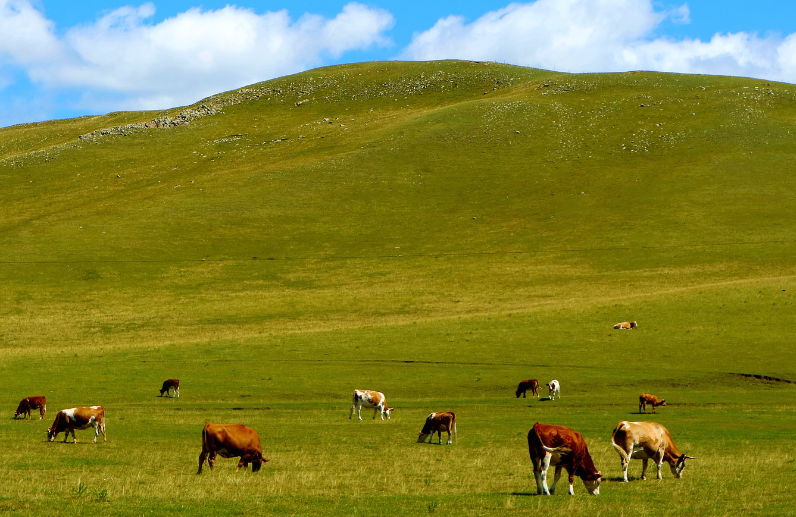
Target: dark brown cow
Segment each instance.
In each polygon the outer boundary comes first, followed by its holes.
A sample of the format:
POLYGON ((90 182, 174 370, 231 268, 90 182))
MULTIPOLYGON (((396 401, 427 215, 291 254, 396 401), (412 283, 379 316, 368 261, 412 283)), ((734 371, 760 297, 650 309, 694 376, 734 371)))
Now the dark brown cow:
POLYGON ((219 424, 207 423, 202 432, 202 449, 199 459, 199 466, 197 474, 201 474, 203 465, 206 459, 211 471, 213 471, 216 455, 226 458, 241 457, 237 467, 237 472, 242 468, 248 471, 248 464, 252 463, 252 472, 259 471, 263 462, 269 462, 262 455, 262 450, 259 435, 254 429, 238 424, 219 424))
POLYGON ((61 432, 65 433, 64 443, 71 432, 74 441, 76 443, 75 429, 82 430, 93 427, 95 432, 95 436, 93 441, 95 444, 100 431, 102 432, 105 442, 107 441, 105 423, 105 414, 103 406, 93 406, 89 407, 79 407, 62 410, 58 412, 51 428, 47 430, 48 438, 50 442, 54 441, 57 435, 61 432))
POLYGON ((452 431, 457 440, 456 421, 456 415, 452 412, 438 412, 436 413, 431 413, 427 418, 416 442, 421 443, 428 437, 430 444, 433 439, 433 435, 436 431, 438 435, 438 443, 441 444, 441 431, 447 431, 448 435, 447 445, 452 443, 451 432, 452 431))
POLYGON ((516 393, 516 397, 519 398, 521 393, 523 398, 526 398, 526 391, 530 389, 532 392, 532 396, 539 397, 538 387, 538 383, 537 379, 528 379, 520 382, 517 388, 516 393))
POLYGON ((661 479, 661 468, 664 461, 668 463, 673 475, 677 478, 681 478, 685 465, 685 460, 694 458, 681 453, 674 443, 668 429, 659 423, 653 422, 638 422, 620 421, 612 433, 611 443, 620 456, 622 465, 624 482, 628 481, 627 472, 630 459, 642 459, 642 472, 641 479, 646 481, 646 471, 649 458, 654 460, 657 467, 657 479, 661 479))
POLYGON ((180 398, 179 379, 168 379, 163 382, 162 387, 160 390, 160 395, 161 397, 165 395, 169 397, 173 397, 180 398), (175 390, 174 391, 174 395, 169 394, 171 389, 175 390))
POLYGON ((21 415, 23 415, 23 419, 31 418, 31 411, 35 409, 40 409, 40 419, 43 419, 46 411, 46 396, 35 396, 33 397, 28 397, 21 400, 14 415, 14 419, 16 419, 21 415))
POLYGON ((647 414, 646 407, 648 404, 652 406, 652 413, 655 414, 656 413, 655 408, 659 406, 666 406, 666 403, 664 399, 661 399, 654 395, 643 393, 639 396, 639 413, 643 412, 647 414))
POLYGON ((586 443, 581 434, 567 427, 536 423, 528 433, 528 445, 536 481, 538 494, 552 495, 560 477, 562 468, 566 468, 569 475, 569 494, 574 495, 573 483, 576 475, 582 479, 587 490, 593 495, 598 495, 601 478, 601 473, 595 468, 586 443), (547 470, 552 465, 556 467, 554 482, 548 491, 547 482, 547 470))

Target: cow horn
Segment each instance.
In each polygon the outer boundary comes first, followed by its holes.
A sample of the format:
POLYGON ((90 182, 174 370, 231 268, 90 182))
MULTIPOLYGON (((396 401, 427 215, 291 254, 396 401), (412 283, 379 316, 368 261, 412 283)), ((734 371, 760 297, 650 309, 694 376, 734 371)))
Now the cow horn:
POLYGON ((683 458, 686 459, 696 459, 696 458, 691 456, 683 455, 683 458))

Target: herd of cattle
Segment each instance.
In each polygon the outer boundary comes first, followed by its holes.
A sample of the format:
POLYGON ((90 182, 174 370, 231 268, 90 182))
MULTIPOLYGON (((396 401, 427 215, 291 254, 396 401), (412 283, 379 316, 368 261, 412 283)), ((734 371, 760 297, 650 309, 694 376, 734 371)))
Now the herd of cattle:
MULTIPOLYGON (((538 494, 552 495, 564 468, 569 473, 569 494, 574 495, 573 483, 576 476, 581 478, 588 492, 594 495, 598 494, 602 475, 595 467, 583 436, 568 427, 536 423, 529 431, 527 439, 538 494), (547 472, 550 466, 556 467, 552 485, 548 489, 547 472)), ((661 479, 661 469, 664 462, 668 464, 674 476, 680 478, 685 467, 685 460, 694 458, 680 452, 667 429, 657 422, 632 422, 623 420, 618 423, 612 433, 611 444, 620 456, 624 482, 628 481, 627 472, 630 459, 642 459, 642 479, 646 479, 647 462, 652 459, 657 467, 657 478, 661 479)), ((260 439, 256 431, 243 425, 206 423, 202 432, 202 450, 199 457, 199 475, 206 460, 211 470, 214 470, 216 455, 226 458, 240 458, 237 469, 247 470, 250 463, 253 472, 259 471, 263 463, 270 461, 263 457, 260 439)), ((102 406, 67 408, 58 412, 52 425, 47 431, 48 440, 52 442, 60 432, 65 433, 64 443, 71 434, 76 443, 74 431, 93 428, 95 433, 94 444, 101 431, 106 442, 105 413, 102 406)), ((417 442, 432 441, 435 432, 441 445, 442 432, 447 432, 449 445, 457 438, 456 415, 452 412, 434 412, 427 416, 417 442)), ((389 419, 394 408, 389 406, 383 393, 371 390, 354 390, 349 419, 356 413, 360 421, 362 406, 374 409, 373 418, 389 419)), ((20 402, 13 418, 31 418, 32 410, 39 409, 42 420, 46 411, 46 397, 24 397, 20 402)), ((665 400, 649 394, 641 394, 639 398, 639 413, 646 413, 647 405, 651 406, 653 414, 656 407, 665 406, 665 400)), ((539 383, 535 378, 520 381, 516 391, 516 398, 530 390, 533 396, 539 397, 539 383)), ((167 379, 162 386, 159 395, 180 398, 179 379, 167 379)), ((554 379, 547 384, 549 400, 560 399, 560 382, 554 379)))

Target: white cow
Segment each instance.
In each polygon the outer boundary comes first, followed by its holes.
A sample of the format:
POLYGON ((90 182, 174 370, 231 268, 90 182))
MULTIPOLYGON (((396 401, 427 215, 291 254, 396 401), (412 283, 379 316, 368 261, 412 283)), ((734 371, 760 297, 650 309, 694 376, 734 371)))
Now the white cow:
POLYGON ((547 385, 549 392, 548 398, 553 401, 557 395, 560 400, 560 382, 554 379, 550 381, 547 385))
POLYGON ((356 408, 356 410, 359 420, 362 420, 361 413, 362 406, 374 408, 374 420, 377 414, 381 413, 381 419, 384 420, 385 413, 389 421, 390 415, 394 408, 387 406, 386 399, 383 393, 377 391, 367 390, 354 390, 353 397, 353 401, 349 417, 351 419, 356 408))

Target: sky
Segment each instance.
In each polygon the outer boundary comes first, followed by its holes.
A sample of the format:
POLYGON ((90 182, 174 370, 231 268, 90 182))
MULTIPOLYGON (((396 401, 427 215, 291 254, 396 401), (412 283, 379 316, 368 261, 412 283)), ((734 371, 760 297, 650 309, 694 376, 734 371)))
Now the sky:
POLYGON ((777 0, 635 0, 435 1, 239 0, 235 2, 208 0, 94 1, 66 2, 62 0, 0 0, 0 126, 128 110, 163 109, 187 105, 210 95, 322 66, 365 61, 459 59, 493 61, 571 73, 646 70, 685 73, 727 75, 796 83, 796 2, 777 0))

